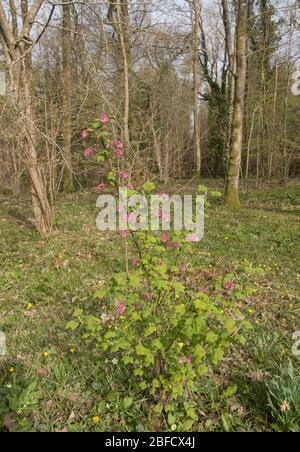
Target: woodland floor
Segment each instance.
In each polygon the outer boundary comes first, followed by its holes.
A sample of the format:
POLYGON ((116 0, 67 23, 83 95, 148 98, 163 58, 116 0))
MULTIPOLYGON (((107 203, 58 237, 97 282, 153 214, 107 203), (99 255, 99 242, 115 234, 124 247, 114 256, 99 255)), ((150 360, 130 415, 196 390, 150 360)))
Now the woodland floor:
MULTIPOLYGON (((113 236, 108 236, 95 229, 96 210, 95 195, 80 194, 62 198, 58 202, 57 216, 58 230, 49 238, 43 241, 23 218, 27 213, 27 205, 21 206, 8 198, 0 198, 0 330, 6 332, 8 355, 0 364, 0 430, 45 431, 119 431, 160 430, 150 410, 142 409, 140 403, 128 410, 123 409, 120 403, 107 397, 110 380, 100 356, 83 349, 70 353, 73 345, 65 326, 72 316, 73 310, 91 300, 100 280, 121 268, 120 253, 121 242, 113 236), (101 421, 96 425, 91 421, 94 415, 99 415, 101 421)), ((243 209, 236 213, 216 204, 209 209, 205 237, 194 254, 193 271, 199 275, 199 284, 211 291, 216 281, 231 273, 234 279, 255 289, 254 295, 244 300, 253 319, 253 327, 247 345, 227 358, 213 380, 204 379, 199 399, 200 420, 197 429, 201 431, 265 431, 285 429, 300 430, 300 399, 296 417, 289 426, 282 427, 280 397, 284 403, 287 390, 284 381, 279 388, 278 406, 271 409, 267 396, 266 381, 281 373, 280 366, 286 366, 292 361, 300 389, 300 362, 292 356, 293 333, 300 329, 300 184, 295 182, 286 187, 277 184, 263 187, 257 191, 250 189, 243 193, 243 209), (229 399, 222 396, 225 389, 235 382, 238 386, 237 394, 229 399)), ((204 180, 203 184, 218 188, 218 182, 204 180)))

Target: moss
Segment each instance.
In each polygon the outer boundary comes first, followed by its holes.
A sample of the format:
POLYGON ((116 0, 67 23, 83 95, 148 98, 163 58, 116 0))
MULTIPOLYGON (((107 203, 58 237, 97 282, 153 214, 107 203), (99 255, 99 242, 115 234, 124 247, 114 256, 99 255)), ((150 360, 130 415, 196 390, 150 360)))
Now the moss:
POLYGON ((239 190, 229 185, 227 188, 227 189, 224 202, 225 206, 235 209, 239 209, 241 208, 241 204, 239 196, 239 190))
POLYGON ((64 171, 63 182, 63 189, 64 193, 74 193, 74 189, 73 176, 71 171, 67 168, 66 167, 64 171))

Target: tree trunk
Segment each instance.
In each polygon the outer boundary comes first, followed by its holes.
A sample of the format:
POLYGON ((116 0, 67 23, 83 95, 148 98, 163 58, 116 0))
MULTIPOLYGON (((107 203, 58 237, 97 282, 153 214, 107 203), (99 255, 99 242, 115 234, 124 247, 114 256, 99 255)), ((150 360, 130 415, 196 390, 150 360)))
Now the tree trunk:
POLYGON ((238 0, 238 12, 236 38, 236 52, 237 60, 234 102, 233 107, 233 114, 231 140, 230 153, 230 159, 226 190, 225 199, 225 205, 234 208, 240 208, 239 185, 241 161, 243 137, 243 130, 245 99, 246 78, 247 66, 247 58, 246 54, 247 46, 248 14, 248 0, 238 0))
POLYGON ((196 161, 196 166, 197 174, 200 175, 201 169, 201 141, 200 118, 199 97, 200 85, 199 62, 199 44, 200 22, 200 7, 199 0, 193 0, 193 14, 194 18, 193 29, 193 84, 194 106, 194 145, 196 161))
POLYGON ((22 96, 21 94, 18 107, 20 118, 23 124, 24 134, 24 153, 30 177, 31 183, 32 205, 38 231, 43 236, 53 231, 53 212, 48 200, 41 169, 40 168, 38 160, 37 147, 37 136, 35 124, 35 103, 32 94, 32 74, 26 70, 26 64, 24 64, 21 72, 22 96))
POLYGON ((128 0, 111 0, 108 12, 108 19, 113 27, 118 37, 118 41, 119 53, 122 60, 122 72, 123 78, 122 85, 124 92, 123 124, 123 138, 127 145, 130 146, 130 128, 129 124, 130 120, 130 77, 132 69, 132 61, 130 47, 128 28, 129 28, 129 21, 128 0))
MULTIPOLYGON (((36 17, 43 3, 43 0, 35 0, 29 9, 27 0, 22 0, 21 6, 23 25, 22 31, 18 34, 17 25, 14 19, 11 27, 1 1, 0 6, 0 31, 3 37, 7 67, 9 72, 11 85, 11 99, 17 114, 18 122, 22 131, 23 145, 23 157, 29 173, 31 185, 32 201, 32 206, 35 218, 37 228, 41 235, 45 235, 53 230, 54 218, 53 211, 51 207, 47 196, 47 192, 38 159, 37 144, 37 134, 35 112, 35 103, 33 93, 33 74, 31 58, 31 53, 28 42, 30 33, 36 17)), ((13 9, 10 11, 13 19, 16 13, 13 9)))
POLYGON ((222 0, 222 16, 224 28, 225 36, 225 47, 226 53, 228 60, 228 69, 229 73, 228 78, 228 88, 227 92, 228 102, 228 120, 227 125, 226 148, 225 150, 226 160, 229 156, 230 152, 231 136, 232 128, 233 106, 235 87, 235 79, 234 75, 235 71, 235 61, 236 61, 234 53, 234 43, 233 39, 228 0, 222 0))
POLYGON ((62 52, 62 82, 63 112, 62 130, 63 136, 63 154, 64 162, 63 185, 63 189, 65 193, 70 193, 74 192, 73 170, 71 145, 72 137, 71 101, 72 95, 71 91, 72 83, 71 58, 71 5, 68 0, 63 0, 63 9, 62 52))

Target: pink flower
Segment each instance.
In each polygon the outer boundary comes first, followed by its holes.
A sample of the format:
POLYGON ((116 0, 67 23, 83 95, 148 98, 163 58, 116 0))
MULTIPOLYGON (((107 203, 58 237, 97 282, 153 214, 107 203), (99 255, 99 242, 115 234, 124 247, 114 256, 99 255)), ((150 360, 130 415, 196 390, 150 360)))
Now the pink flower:
POLYGON ((160 213, 156 213, 155 216, 161 220, 163 221, 161 222, 168 222, 170 219, 169 215, 167 213, 163 212, 158 212, 160 213))
POLYGON ((89 136, 89 132, 87 130, 83 130, 82 133, 82 137, 84 140, 88 140, 87 139, 89 136))
POLYGON ((187 241, 196 243, 200 241, 199 237, 195 234, 191 234, 187 235, 186 239, 187 241))
POLYGON ((129 183, 127 187, 129 190, 134 190, 134 187, 132 183, 129 183))
POLYGON ((179 244, 176 242, 172 242, 171 244, 170 242, 170 247, 174 249, 178 249, 179 248, 179 244))
POLYGON ((114 140, 112 143, 115 149, 115 154, 117 158, 119 158, 123 157, 124 151, 124 145, 123 141, 119 140, 114 140))
POLYGON ((128 174, 125 170, 121 170, 119 173, 119 177, 122 179, 128 179, 129 175, 128 174))
POLYGON ((178 362, 181 366, 183 363, 183 358, 181 357, 179 357, 178 362))
POLYGON ((204 293, 205 291, 205 289, 201 287, 202 288, 198 288, 198 292, 200 293, 204 293))
POLYGON ((117 209, 118 214, 119 213, 122 213, 124 211, 125 207, 123 204, 120 204, 117 209))
POLYGON ((186 356, 186 363, 188 363, 188 364, 192 362, 192 357, 193 356, 190 355, 186 356))
POLYGON ((186 270, 186 266, 183 264, 179 264, 178 267, 179 269, 183 274, 186 270))
POLYGON ((152 297, 150 294, 147 294, 144 296, 144 300, 149 303, 151 302, 153 298, 152 297))
POLYGON ((161 199, 165 201, 169 201, 170 200, 170 196, 168 194, 164 193, 160 193, 159 195, 161 199))
POLYGON ((235 288, 235 284, 231 281, 227 281, 227 283, 226 281, 224 285, 225 289, 226 289, 230 291, 234 290, 235 288))
POLYGON ((133 258, 132 263, 132 264, 134 267, 138 267, 140 264, 140 259, 138 258, 133 258))
POLYGON ((119 149, 116 149, 115 154, 116 157, 118 158, 122 158, 123 156, 123 150, 119 149))
POLYGON ((119 233, 121 237, 122 238, 126 238, 127 234, 127 231, 125 230, 120 230, 119 233))
POLYGON ((95 150, 94 149, 90 147, 91 148, 87 148, 84 153, 84 156, 87 158, 90 156, 95 154, 95 150))
POLYGON ((132 223, 131 224, 132 226, 136 226, 140 224, 141 220, 140 217, 135 217, 137 216, 133 213, 131 213, 127 215, 127 221, 132 223))
POLYGON ((120 301, 120 302, 117 303, 117 315, 122 316, 124 315, 126 311, 126 307, 125 303, 120 301))
POLYGON ((105 126, 108 123, 109 119, 106 113, 102 113, 100 118, 100 122, 105 126))
POLYGON ((107 187, 107 183, 104 182, 100 183, 97 187, 96 186, 97 190, 101 191, 103 190, 107 187))
POLYGON ((112 144, 115 148, 116 150, 118 149, 123 151, 124 147, 124 144, 122 140, 114 139, 116 140, 113 140, 112 144))
POLYGON ((170 238, 168 234, 166 233, 165 235, 164 233, 161 239, 162 243, 166 244, 167 243, 169 242, 170 238))

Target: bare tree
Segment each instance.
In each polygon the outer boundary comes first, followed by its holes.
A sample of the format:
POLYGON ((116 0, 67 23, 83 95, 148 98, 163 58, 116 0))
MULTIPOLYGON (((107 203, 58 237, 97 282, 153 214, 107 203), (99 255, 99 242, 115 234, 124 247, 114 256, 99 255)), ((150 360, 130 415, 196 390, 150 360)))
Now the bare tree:
POLYGON ((199 44, 200 40, 200 5, 199 0, 193 0, 190 3, 192 15, 193 27, 193 85, 194 107, 193 109, 194 113, 194 142, 196 161, 196 169, 198 174, 200 175, 201 169, 201 149, 200 110, 199 103, 200 83, 201 83, 199 67, 199 54, 200 48, 199 44))
POLYGON ((52 231, 53 227, 53 212, 49 202, 38 157, 38 141, 36 125, 35 99, 33 93, 33 75, 31 55, 32 49, 39 38, 36 38, 34 42, 30 37, 35 20, 45 0, 35 0, 29 9, 28 0, 22 0, 21 4, 22 22, 21 30, 19 31, 19 23, 17 15, 17 9, 14 0, 10 0, 10 13, 12 20, 10 24, 4 5, 2 0, 0 3, 0 30, 3 37, 7 66, 10 77, 12 95, 11 98, 18 117, 18 126, 22 131, 24 160, 30 176, 32 199, 32 205, 37 227, 40 233, 44 235, 52 231))
POLYGON ((71 3, 67 0, 63 0, 62 40, 62 79, 61 84, 63 105, 62 103, 63 117, 62 125, 63 143, 64 173, 63 176, 63 188, 65 193, 71 193, 74 191, 71 144, 72 138, 72 114, 71 109, 72 87, 71 46, 71 3))
POLYGON ((234 80, 235 62, 234 47, 234 43, 232 33, 232 26, 230 18, 230 10, 228 0, 222 0, 222 16, 225 34, 225 50, 228 61, 228 70, 229 74, 228 79, 228 89, 229 107, 228 128, 226 148, 227 154, 229 154, 231 137, 231 127, 233 110, 234 88, 235 90, 234 80))
POLYGON ((108 19, 116 32, 118 44, 123 64, 123 75, 124 97, 124 108, 123 117, 124 139, 128 146, 130 142, 129 118, 130 110, 130 82, 131 62, 131 58, 129 38, 128 28, 129 26, 129 19, 128 0, 114 0, 110 2, 108 12, 108 19))
POLYGON ((245 97, 247 65, 247 40, 248 20, 249 4, 248 0, 238 0, 237 7, 237 19, 236 42, 236 58, 237 60, 235 78, 235 91, 233 107, 233 114, 231 140, 230 153, 230 159, 225 199, 225 204, 229 207, 236 208, 240 208, 239 189, 239 182, 242 152, 245 97))

